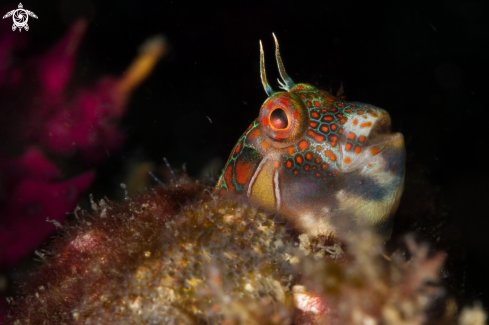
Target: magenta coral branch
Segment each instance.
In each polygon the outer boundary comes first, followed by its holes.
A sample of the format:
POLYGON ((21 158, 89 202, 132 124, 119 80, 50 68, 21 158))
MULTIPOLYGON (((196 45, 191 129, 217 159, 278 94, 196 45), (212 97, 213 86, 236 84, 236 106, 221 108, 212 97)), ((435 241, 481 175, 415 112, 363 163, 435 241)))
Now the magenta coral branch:
POLYGON ((15 264, 19 259, 41 243, 48 235, 54 231, 54 226, 46 222, 47 218, 59 221, 64 220, 67 211, 72 211, 76 205, 81 194, 88 189, 95 176, 93 171, 86 172, 72 179, 63 181, 57 181, 61 175, 59 169, 52 163, 38 149, 30 149, 20 157, 11 159, 0 159, 0 169, 5 172, 0 175, 0 181, 5 192, 0 208, 0 265, 4 264, 11 265, 15 264))
POLYGON ((54 98, 61 96, 65 88, 71 77, 72 71, 78 48, 85 32, 87 24, 85 20, 80 20, 75 23, 60 41, 47 53, 41 58, 38 67, 38 77, 40 78, 44 96, 44 100, 48 102, 54 98))
POLYGON ((58 221, 62 221, 66 216, 66 212, 72 210, 77 203, 81 194, 90 186, 95 176, 94 172, 89 171, 67 181, 52 183, 29 179, 20 182, 14 191, 8 205, 0 212, 0 214, 8 216, 7 224, 10 224, 6 231, 0 228, 0 246, 2 249, 0 252, 0 264, 6 264, 11 265, 16 263, 19 258, 31 252, 32 248, 37 246, 45 239, 48 234, 54 232, 55 226, 51 223, 46 222, 47 219, 52 219, 58 221))
POLYGON ((71 78, 77 51, 87 26, 85 20, 78 20, 56 45, 39 58, 19 65, 14 65, 16 52, 25 42, 22 37, 0 36, 0 141, 0 217, 0 264, 12 265, 43 242, 56 228, 47 219, 62 222, 66 217, 66 213, 74 209, 81 194, 88 189, 95 176, 94 172, 89 171, 70 179, 62 178, 62 172, 45 156, 44 152, 64 161, 64 166, 70 167, 69 159, 78 158, 92 162, 100 162, 121 145, 122 138, 118 123, 125 113, 128 99, 133 89, 142 82, 165 51, 166 47, 161 38, 153 38, 142 49, 140 54, 121 78, 102 76, 95 86, 87 89, 75 89, 73 98, 68 99, 65 90, 71 78))

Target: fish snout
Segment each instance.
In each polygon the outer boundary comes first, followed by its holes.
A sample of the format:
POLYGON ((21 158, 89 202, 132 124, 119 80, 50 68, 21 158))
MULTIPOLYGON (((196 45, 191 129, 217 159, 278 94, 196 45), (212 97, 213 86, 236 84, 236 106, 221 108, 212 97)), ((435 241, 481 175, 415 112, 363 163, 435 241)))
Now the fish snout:
POLYGON ((404 148, 404 141, 401 133, 391 133, 391 120, 389 114, 383 109, 368 105, 365 109, 358 111, 363 113, 349 119, 344 127, 344 131, 340 139, 340 158, 338 164, 338 169, 344 173, 348 173, 370 164, 374 160, 378 160, 378 158, 383 156, 383 151, 389 147, 393 147, 404 148))

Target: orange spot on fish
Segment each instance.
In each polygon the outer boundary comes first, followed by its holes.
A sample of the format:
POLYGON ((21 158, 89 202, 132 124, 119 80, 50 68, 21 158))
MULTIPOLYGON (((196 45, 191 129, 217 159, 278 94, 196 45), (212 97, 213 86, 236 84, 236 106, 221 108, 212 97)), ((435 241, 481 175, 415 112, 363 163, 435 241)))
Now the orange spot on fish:
POLYGON ((347 157, 347 158, 344 159, 344 162, 348 164, 351 163, 351 159, 347 157))
POLYGON ((299 144, 299 148, 303 151, 306 150, 309 146, 307 142, 308 141, 303 141, 305 140, 301 141, 299 144))
POLYGON ((360 110, 358 111, 357 112, 358 115, 363 115, 364 113, 364 111, 362 110, 360 110))
POLYGON ((320 151, 322 150, 322 147, 321 146, 317 146, 317 150, 320 151))
POLYGON ((316 173, 316 176, 319 177, 322 175, 320 173, 316 173))
POLYGON ((306 104, 308 107, 311 107, 311 102, 307 101, 306 104))
POLYGON ((247 137, 250 140, 252 140, 258 137, 260 133, 260 131, 257 127, 255 130, 250 132, 247 137))
POLYGON ((304 163, 303 162, 303 160, 301 156, 299 154, 297 157, 296 155, 296 159, 295 157, 297 163, 300 164, 304 163))
POLYGON ((353 125, 357 125, 358 123, 358 122, 355 118, 353 121, 353 125))
POLYGON ((323 142, 324 140, 324 136, 322 136, 316 133, 311 130, 309 130, 308 133, 308 135, 315 139, 318 142, 323 142))
POLYGON ((347 151, 351 150, 352 145, 349 143, 348 142, 345 146, 345 150, 347 151))
POLYGON ((354 150, 356 154, 360 154, 362 150, 359 146, 356 146, 354 150))
POLYGON ((329 132, 329 128, 327 126, 323 125, 324 126, 321 126, 320 130, 325 133, 328 133, 329 132))
POLYGON ((333 120, 334 118, 332 117, 334 116, 328 115, 325 116, 321 119, 326 122, 334 121, 333 120))
POLYGON ((327 165, 326 164, 322 164, 321 167, 324 171, 327 167, 327 165))
POLYGON ((311 116, 314 118, 319 118, 319 114, 316 112, 311 112, 311 116))
POLYGON ((290 98, 286 97, 282 97, 279 101, 281 105, 284 105, 282 106, 286 107, 290 106, 290 98))
POLYGON ((318 123, 316 122, 310 122, 310 126, 313 128, 316 128, 318 125, 318 123))
POLYGON ((378 117, 378 114, 370 110, 368 110, 367 113, 371 115, 373 117, 378 117))
POLYGON ((307 159, 305 160, 312 161, 312 157, 311 153, 306 153, 305 158, 307 159))
POLYGON ((308 171, 310 170, 310 167, 307 163, 304 167, 305 170, 308 171))
POLYGON ((337 103, 337 106, 341 107, 345 107, 346 106, 342 103, 337 103))
POLYGON ((377 155, 380 151, 380 149, 376 147, 373 147, 370 151, 372 155, 377 155))
POLYGON ((370 127, 372 126, 372 122, 365 122, 367 123, 362 123, 361 126, 361 128, 370 127))
POLYGON ((287 168, 291 168, 292 166, 292 161, 288 160, 287 159, 286 166, 287 168))
POLYGON ((296 175, 300 172, 298 170, 294 170, 294 174, 296 175))
POLYGON ((268 147, 268 143, 265 141, 263 141, 262 144, 263 148, 267 149, 266 148, 268 147))
POLYGON ((287 150, 290 156, 291 155, 294 153, 294 148, 292 147, 288 147, 287 150))
POLYGON ((336 157, 333 153, 330 157, 331 160, 336 161, 336 157))
POLYGON ((319 105, 321 104, 317 101, 314 101, 314 105, 317 107, 321 106, 319 105))
POLYGON ((363 135, 361 136, 360 136, 358 140, 360 140, 358 141, 362 143, 365 142, 366 138, 367 137, 363 135))
POLYGON ((331 155, 331 151, 329 150, 327 150, 326 153, 327 156, 331 155))
POLYGON ((337 125, 336 124, 332 124, 331 127, 331 128, 334 132, 337 128, 337 125))
POLYGON ((236 147, 235 152, 235 154, 238 154, 240 152, 242 144, 240 141, 236 147))
POLYGON ((315 161, 318 165, 321 161, 321 160, 318 156, 315 160, 315 161))
POLYGON ((274 162, 274 167, 277 168, 279 167, 279 162, 277 161, 274 162))
POLYGON ((348 135, 348 138, 352 140, 356 139, 355 138, 355 134, 350 132, 348 135))
POLYGON ((224 176, 225 179, 229 189, 231 190, 235 188, 234 187, 232 181, 232 166, 230 163, 225 173, 224 176))
POLYGON ((244 163, 240 160, 238 160, 236 164, 236 168, 235 173, 236 181, 240 184, 245 184, 247 181, 248 176, 250 173, 250 163, 244 163))

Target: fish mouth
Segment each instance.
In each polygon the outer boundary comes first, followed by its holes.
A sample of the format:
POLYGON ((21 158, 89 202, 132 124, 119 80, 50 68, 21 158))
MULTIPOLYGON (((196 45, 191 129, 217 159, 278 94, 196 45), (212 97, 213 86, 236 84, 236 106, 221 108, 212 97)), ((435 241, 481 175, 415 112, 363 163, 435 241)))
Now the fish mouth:
MULTIPOLYGON (((403 135, 400 133, 391 133, 391 123, 390 116, 386 113, 385 113, 375 121, 373 126, 371 128, 361 152, 356 158, 352 160, 350 164, 341 164, 339 167, 342 172, 347 173, 358 169, 358 168, 368 164, 378 157, 383 157, 385 149, 396 147, 404 147, 403 135)), ((346 136, 342 136, 341 142, 342 153, 345 158, 346 156, 345 147, 347 140, 346 136)))
POLYGON ((376 146, 381 146, 384 144, 397 140, 402 135, 399 133, 391 133, 391 123, 389 115, 385 115, 377 120, 374 124, 369 133, 365 145, 365 149, 370 149, 376 146))

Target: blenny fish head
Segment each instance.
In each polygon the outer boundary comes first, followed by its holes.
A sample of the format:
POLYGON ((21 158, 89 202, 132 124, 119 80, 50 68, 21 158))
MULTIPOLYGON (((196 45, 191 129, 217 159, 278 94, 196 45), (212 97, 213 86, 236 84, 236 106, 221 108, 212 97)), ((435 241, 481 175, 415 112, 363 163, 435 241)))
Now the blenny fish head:
POLYGON ((340 92, 337 96, 308 84, 295 84, 285 71, 276 41, 276 54, 284 92, 273 92, 266 79, 263 51, 261 49, 261 72, 263 85, 269 97, 261 107, 259 116, 239 139, 232 152, 216 187, 222 193, 228 192, 247 196, 254 204, 279 213, 297 230, 312 235, 334 235, 341 231, 351 231, 360 222, 373 226, 384 239, 389 239, 392 228, 393 216, 398 206, 403 189, 404 177, 405 153, 403 136, 399 133, 390 133, 391 122, 389 114, 383 109, 367 104, 346 101, 340 92))

